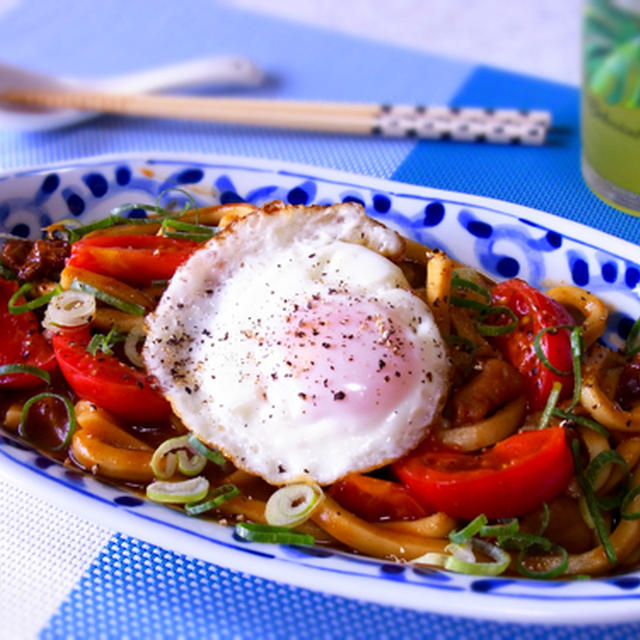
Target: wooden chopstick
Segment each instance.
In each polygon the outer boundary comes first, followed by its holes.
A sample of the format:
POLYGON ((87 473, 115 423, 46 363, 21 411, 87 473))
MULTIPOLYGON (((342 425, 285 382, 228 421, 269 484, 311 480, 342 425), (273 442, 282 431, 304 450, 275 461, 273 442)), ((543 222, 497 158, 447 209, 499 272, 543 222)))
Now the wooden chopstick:
POLYGON ((502 143, 543 144, 552 121, 547 111, 523 111, 507 109, 454 108, 441 106, 383 105, 374 104, 301 101, 165 95, 103 93, 88 91, 60 91, 17 89, 0 92, 0 101, 39 108, 88 110, 115 114, 208 121, 275 128, 349 134, 418 138, 497 142, 502 143))

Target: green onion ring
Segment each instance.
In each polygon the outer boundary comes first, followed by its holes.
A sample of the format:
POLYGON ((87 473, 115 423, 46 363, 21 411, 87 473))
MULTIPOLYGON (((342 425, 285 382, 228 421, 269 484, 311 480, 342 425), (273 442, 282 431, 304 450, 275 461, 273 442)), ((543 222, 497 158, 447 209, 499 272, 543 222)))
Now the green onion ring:
POLYGON ((236 524, 235 531, 236 536, 245 540, 256 542, 283 544, 312 545, 316 543, 313 536, 297 532, 287 528, 255 523, 244 522, 236 524))
POLYGON ((518 532, 518 533, 508 536, 498 538, 498 543, 505 549, 522 551, 523 550, 529 549, 534 546, 541 548, 544 552, 550 550, 552 543, 545 537, 540 535, 518 532))
MULTIPOLYGON (((628 481, 630 473, 627 463, 621 455, 615 450, 610 449, 599 452, 590 462, 584 473, 585 479, 592 487, 599 472, 608 465, 612 464, 621 466, 626 473, 628 481)), ((626 490, 626 484, 617 495, 606 497, 601 497, 596 495, 596 499, 601 509, 609 510, 620 506, 625 496, 626 490)))
POLYGON ((477 321, 475 323, 476 330, 483 336, 500 336, 508 334, 514 331, 518 325, 518 319, 514 311, 506 306, 490 306, 480 313, 483 319, 487 317, 499 315, 508 315, 512 321, 505 325, 492 325, 477 321))
POLYGON ((185 505, 185 510, 188 515, 198 515, 216 508, 231 499, 240 494, 239 490, 235 485, 228 483, 218 487, 211 492, 205 501, 198 503, 194 503, 185 505))
POLYGON ((109 305, 131 315, 141 316, 145 315, 146 311, 144 306, 122 300, 95 287, 87 283, 74 279, 70 285, 70 289, 81 291, 90 294, 109 305))
POLYGON ((638 317, 632 326, 627 337, 625 344, 625 350, 626 354, 631 356, 634 355, 640 351, 640 343, 635 344, 637 340, 640 333, 640 317, 638 317))
POLYGON ((188 436, 188 444, 195 450, 209 460, 220 466, 224 466, 227 461, 221 453, 214 449, 209 448, 206 444, 202 443, 192 432, 188 436))
POLYGON ((40 378, 49 384, 51 381, 50 373, 36 366, 25 364, 15 364, 9 364, 0 366, 0 376, 15 374, 29 374, 40 378))
POLYGON ((553 415, 575 423, 581 426, 584 426, 593 430, 607 438, 610 435, 607 429, 599 423, 592 419, 556 408, 553 411, 553 415))
POLYGON ((637 486, 629 490, 624 497, 620 506, 620 517, 627 520, 633 520, 640 519, 640 511, 636 512, 629 512, 625 511, 627 504, 640 493, 640 485, 637 486))
POLYGON ((565 572, 569 565, 568 553, 565 548, 552 542, 550 551, 558 552, 560 556, 560 560, 556 566, 545 571, 539 571, 531 570, 522 563, 528 550, 522 550, 518 553, 515 564, 518 572, 524 577, 532 579, 550 579, 558 577, 565 572))
POLYGON ((519 523, 516 517, 504 523, 491 525, 485 525, 480 529, 479 534, 481 537, 498 538, 508 537, 517 534, 519 531, 519 523))
POLYGON ((491 300, 491 295, 487 289, 476 283, 470 280, 460 277, 454 269, 451 280, 451 288, 455 288, 468 289, 480 294, 483 297, 490 302, 491 300))
POLYGON ((575 327, 571 330, 570 341, 572 361, 572 367, 574 378, 574 389, 571 403, 568 408, 569 412, 573 410, 580 400, 582 388, 582 378, 581 361, 583 350, 583 339, 580 327, 575 327))
POLYGON ((585 502, 602 546, 606 556, 610 563, 615 564, 617 561, 617 556, 608 534, 596 497, 591 486, 585 479, 580 458, 579 441, 575 439, 571 442, 571 447, 577 479, 583 491, 585 502))
POLYGON ((562 388, 562 384, 558 381, 554 381, 552 385, 552 389, 549 394, 545 407, 541 415, 540 420, 538 425, 538 429, 541 430, 546 428, 552 415, 554 409, 558 401, 562 388))
POLYGON ((485 303, 478 301, 474 299, 451 295, 450 298, 450 304, 457 307, 473 309, 479 311, 485 311, 491 307, 485 303))
POLYGON ((540 342, 543 335, 549 332, 556 332, 563 329, 574 329, 575 325, 564 324, 560 325, 556 325, 543 328, 538 332, 534 338, 534 347, 536 354, 545 367, 557 375, 565 376, 571 374, 573 370, 571 371, 562 371, 556 368, 549 360, 542 350, 540 342))
POLYGON ((10 297, 8 304, 8 308, 11 314, 20 314, 43 306, 49 303, 50 300, 63 290, 62 289, 59 284, 50 292, 20 305, 16 304, 17 299, 22 295, 27 293, 33 289, 33 283, 25 283, 10 297))
POLYGON ((37 402, 45 398, 50 397, 54 398, 62 402, 66 409, 68 417, 68 424, 62 442, 50 450, 57 451, 66 449, 69 445, 76 428, 76 418, 73 403, 67 398, 59 394, 48 392, 43 392, 30 398, 23 406, 20 423, 18 429, 18 434, 27 440, 29 440, 26 430, 26 422, 30 408, 37 402))
POLYGON ((197 225, 199 222, 198 206, 191 194, 185 190, 178 187, 168 187, 161 191, 158 195, 156 201, 156 207, 160 207, 160 203, 162 196, 171 191, 177 191, 181 193, 187 197, 189 201, 178 215, 182 215, 187 212, 189 208, 189 203, 195 212, 195 221, 197 225))
POLYGON ((268 524, 275 526, 282 526, 288 528, 295 528, 307 520, 324 499, 324 494, 321 488, 313 483, 298 483, 281 487, 270 496, 266 504, 264 515, 268 524))
MULTIPOLYGON (((494 562, 472 562, 456 556, 437 553, 428 553, 411 561, 412 564, 434 564, 455 572, 473 575, 494 576, 501 574, 507 569, 511 561, 510 555, 501 548, 486 541, 471 537, 469 541, 473 548, 494 559, 494 562)), ((444 550, 455 553, 456 548, 460 545, 450 544, 444 550)))
POLYGON ((464 528, 458 531, 453 531, 449 533, 449 539, 456 544, 461 544, 472 538, 476 534, 486 525, 488 521, 486 515, 481 514, 467 524, 464 528))
POLYGON ((155 481, 149 484, 146 489, 146 494, 148 498, 156 502, 182 504, 195 502, 199 502, 205 498, 209 490, 209 482, 204 476, 198 476, 184 481, 174 482, 155 481))

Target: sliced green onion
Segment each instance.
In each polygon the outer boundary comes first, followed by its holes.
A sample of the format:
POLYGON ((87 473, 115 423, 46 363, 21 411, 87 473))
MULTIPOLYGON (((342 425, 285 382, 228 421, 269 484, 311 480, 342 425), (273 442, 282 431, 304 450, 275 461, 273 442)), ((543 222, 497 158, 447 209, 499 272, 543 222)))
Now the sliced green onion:
POLYGON ((0 376, 15 374, 29 374, 40 378, 49 384, 51 380, 50 374, 46 371, 36 366, 25 364, 17 364, 8 364, 0 366, 0 376))
POLYGON ((472 280, 467 279, 460 276, 458 270, 453 270, 451 281, 451 288, 455 288, 468 289, 479 294, 490 302, 491 300, 491 295, 488 290, 472 280))
POLYGON ((227 461, 221 453, 214 449, 209 448, 206 444, 202 443, 192 432, 188 436, 188 444, 200 454, 209 460, 220 466, 224 466, 227 461))
POLYGON ((449 539, 456 544, 461 544, 472 538, 475 535, 487 524, 488 520, 484 514, 481 514, 467 524, 464 528, 459 531, 453 531, 449 533, 449 539))
POLYGON ((216 230, 209 226, 189 223, 167 218, 162 223, 163 235, 173 238, 200 241, 205 241, 215 235, 216 230))
POLYGON ((574 327, 571 332, 570 339, 572 362, 572 366, 574 378, 574 389, 571 403, 568 408, 569 412, 573 410, 580 400, 582 388, 582 376, 581 361, 583 350, 583 339, 580 327, 574 327))
POLYGON ((552 543, 550 550, 559 553, 559 560, 556 566, 544 571, 538 571, 530 569, 523 562, 527 551, 523 550, 518 553, 515 565, 518 572, 523 576, 532 579, 553 579, 563 574, 569 566, 568 553, 565 548, 557 544, 552 543))
POLYGON ((176 471, 176 468, 185 475, 191 476, 199 474, 204 468, 206 464, 206 458, 190 446, 188 434, 166 440, 157 447, 152 456, 151 461, 151 467, 153 472, 156 477, 162 480, 166 480, 172 477, 176 471))
POLYGON ((552 544, 550 540, 540 535, 518 532, 518 533, 510 535, 506 537, 501 537, 497 540, 501 547, 511 550, 524 550, 529 549, 532 547, 538 547, 543 550, 546 551, 550 550, 552 544))
MULTIPOLYGON (((156 200, 156 207, 160 208, 160 203, 162 199, 162 196, 171 191, 177 191, 181 193, 187 197, 189 201, 178 215, 182 215, 189 210, 189 203, 195 212, 195 220, 197 225, 199 221, 198 207, 194 199, 189 192, 185 190, 178 187, 168 187, 160 192, 156 200)), ((166 211, 166 207, 164 210, 166 211)))
POLYGON ((640 333, 640 316, 634 323, 631 328, 625 343, 625 350, 626 354, 630 356, 634 355, 640 351, 640 343, 636 344, 638 337, 640 333))
POLYGON ((68 290, 60 293, 52 298, 47 307, 43 324, 46 328, 57 327, 76 327, 85 324, 91 320, 95 313, 96 306, 95 297, 87 293, 72 290, 68 290))
POLYGON ((144 361, 138 349, 138 344, 144 340, 146 335, 144 329, 140 326, 136 326, 129 331, 124 342, 124 351, 126 356, 133 365, 140 368, 144 368, 144 361))
POLYGON ((321 488, 315 484, 298 483, 286 486, 279 489, 272 494, 266 504, 265 513, 265 518, 268 524, 290 528, 296 527, 306 521, 324 498, 324 494, 321 488))
POLYGON ((599 423, 592 419, 556 408, 554 408, 553 415, 575 423, 576 424, 587 427, 608 438, 609 437, 609 433, 606 428, 599 423))
POLYGON ((586 506, 608 561, 613 564, 617 562, 617 557, 614 548, 612 544, 596 497, 591 486, 585 478, 580 458, 579 441, 576 439, 572 441, 571 446, 577 478, 583 492, 586 506))
POLYGON ((125 340, 125 337, 114 325, 106 335, 100 333, 93 335, 87 347, 87 351, 93 355, 99 350, 108 355, 113 355, 113 351, 112 346, 125 340))
POLYGON ((517 534, 519 531, 519 521, 515 518, 513 518, 507 522, 498 524, 489 525, 485 525, 480 529, 479 534, 481 537, 500 538, 505 538, 517 534))
POLYGON ((467 308, 479 311, 485 311, 491 307, 485 303, 479 301, 474 299, 451 295, 450 298, 450 304, 454 306, 463 308, 467 308))
POLYGON ((539 331, 534 338, 534 347, 536 354, 545 367, 557 375, 565 376, 566 375, 570 375, 573 371, 561 371, 552 364, 542 350, 541 339, 545 334, 550 332, 554 333, 563 329, 575 329, 574 325, 563 324, 561 325, 557 325, 546 327, 539 331))
POLYGON ((506 306, 495 306, 489 307, 481 313, 481 318, 484 318, 499 315, 508 315, 512 321, 504 325, 492 325, 476 320, 475 325, 477 332, 484 336, 499 336, 508 334, 514 331, 518 325, 518 319, 514 311, 506 306))
POLYGON ((153 501, 165 503, 185 504, 202 501, 207 496, 209 489, 209 482, 204 476, 199 476, 187 480, 176 482, 155 481, 148 485, 146 491, 147 497, 153 501))
POLYGON ((239 537, 243 539, 256 542, 283 544, 314 545, 315 541, 314 537, 310 535, 297 532, 285 527, 281 527, 256 523, 247 523, 238 523, 235 528, 235 534, 239 537))
POLYGON ((5 264, 0 263, 0 276, 6 280, 15 280, 17 279, 17 275, 10 269, 4 265, 5 264))
POLYGON ((8 307, 11 314, 20 314, 43 306, 49 303, 52 298, 62 291, 60 285, 57 285, 53 290, 48 293, 31 300, 24 304, 17 304, 17 299, 21 296, 27 293, 33 289, 33 283, 25 283, 9 298, 8 307))
POLYGON ((538 425, 538 429, 544 429, 547 427, 556 405, 562 390, 562 384, 558 381, 554 381, 552 385, 552 389, 549 394, 545 407, 541 415, 540 420, 538 425))
POLYGON ((141 305, 124 301, 93 286, 87 283, 74 279, 71 284, 70 289, 84 292, 89 294, 111 306, 131 315, 142 316, 146 313, 145 308, 141 305))
POLYGON ((633 520, 640 519, 640 512, 628 512, 625 510, 628 503, 632 501, 640 492, 640 484, 628 491, 624 497, 620 506, 620 517, 627 520, 633 520))
POLYGON ((495 560, 492 562, 484 562, 470 561, 462 557, 460 546, 453 543, 447 546, 445 550, 454 554, 450 555, 436 553, 428 553, 411 561, 412 564, 429 564, 443 567, 448 570, 472 575, 491 576, 499 575, 507 569, 511 561, 510 555, 501 548, 486 541, 475 538, 468 540, 474 551, 479 551, 495 560))
POLYGON ((151 283, 152 286, 164 286, 168 285, 169 281, 168 279, 163 279, 165 280, 152 280, 151 283))
POLYGON ((41 400, 49 397, 57 399, 64 404, 68 416, 67 427, 61 443, 50 450, 57 451, 66 449, 69 445, 76 428, 76 418, 73 404, 69 399, 59 394, 47 392, 43 392, 30 398, 23 406, 20 423, 18 429, 18 434, 22 437, 28 440, 29 438, 26 432, 26 423, 30 409, 34 404, 41 400))
MULTIPOLYGON (((621 466, 626 473, 628 478, 630 472, 627 464, 624 458, 616 451, 611 449, 600 451, 590 462, 584 473, 585 480, 591 486, 593 486, 600 471, 605 467, 612 464, 621 466)), ((609 510, 620 506, 625 496, 626 490, 626 484, 617 495, 609 497, 601 497, 596 495, 596 499, 601 509, 609 510)))
POLYGON ((198 515, 216 508, 231 499, 240 494, 239 488, 232 484, 225 484, 216 488, 208 495, 206 500, 202 502, 194 504, 189 504, 185 505, 185 510, 188 515, 198 515))
POLYGON ((542 535, 548 526, 550 521, 550 510, 548 505, 545 501, 543 504, 543 511, 542 520, 539 528, 538 535, 542 536, 542 535))

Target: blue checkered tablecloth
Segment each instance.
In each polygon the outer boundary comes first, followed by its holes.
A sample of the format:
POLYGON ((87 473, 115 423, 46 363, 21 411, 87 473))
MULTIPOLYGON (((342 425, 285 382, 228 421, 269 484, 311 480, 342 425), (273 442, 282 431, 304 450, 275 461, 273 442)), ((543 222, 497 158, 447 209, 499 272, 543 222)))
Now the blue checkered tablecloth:
MULTIPOLYGON (((53 132, 21 133, 0 130, 0 164, 3 169, 36 166, 99 154, 138 151, 217 153, 288 160, 513 201, 579 221, 636 243, 640 241, 639 221, 596 200, 583 183, 579 168, 578 89, 489 67, 449 59, 242 10, 209 0, 162 3, 149 0, 113 0, 99 3, 68 0, 8 0, 0 3, 0 60, 39 71, 80 77, 124 72, 205 55, 232 54, 248 56, 270 73, 270 82, 246 96, 540 108, 551 109, 557 131, 543 148, 369 139, 338 135, 319 135, 190 122, 104 116, 84 124, 53 132)), ((551 627, 483 622, 381 606, 298 588, 236 572, 166 550, 69 513, 14 484, 0 473, 0 638, 223 638, 306 638, 475 638, 580 639, 640 637, 640 624, 599 627, 551 627)))

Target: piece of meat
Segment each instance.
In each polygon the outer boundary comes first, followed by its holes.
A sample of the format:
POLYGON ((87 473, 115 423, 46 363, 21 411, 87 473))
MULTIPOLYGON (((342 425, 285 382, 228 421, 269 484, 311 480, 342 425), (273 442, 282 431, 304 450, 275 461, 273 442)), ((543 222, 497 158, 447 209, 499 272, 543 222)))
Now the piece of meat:
POLYGON ((64 268, 66 259, 69 257, 71 248, 69 242, 62 240, 38 240, 34 241, 18 239, 9 239, 3 244, 0 256, 3 264, 16 272, 20 281, 32 281, 53 276, 64 268))

